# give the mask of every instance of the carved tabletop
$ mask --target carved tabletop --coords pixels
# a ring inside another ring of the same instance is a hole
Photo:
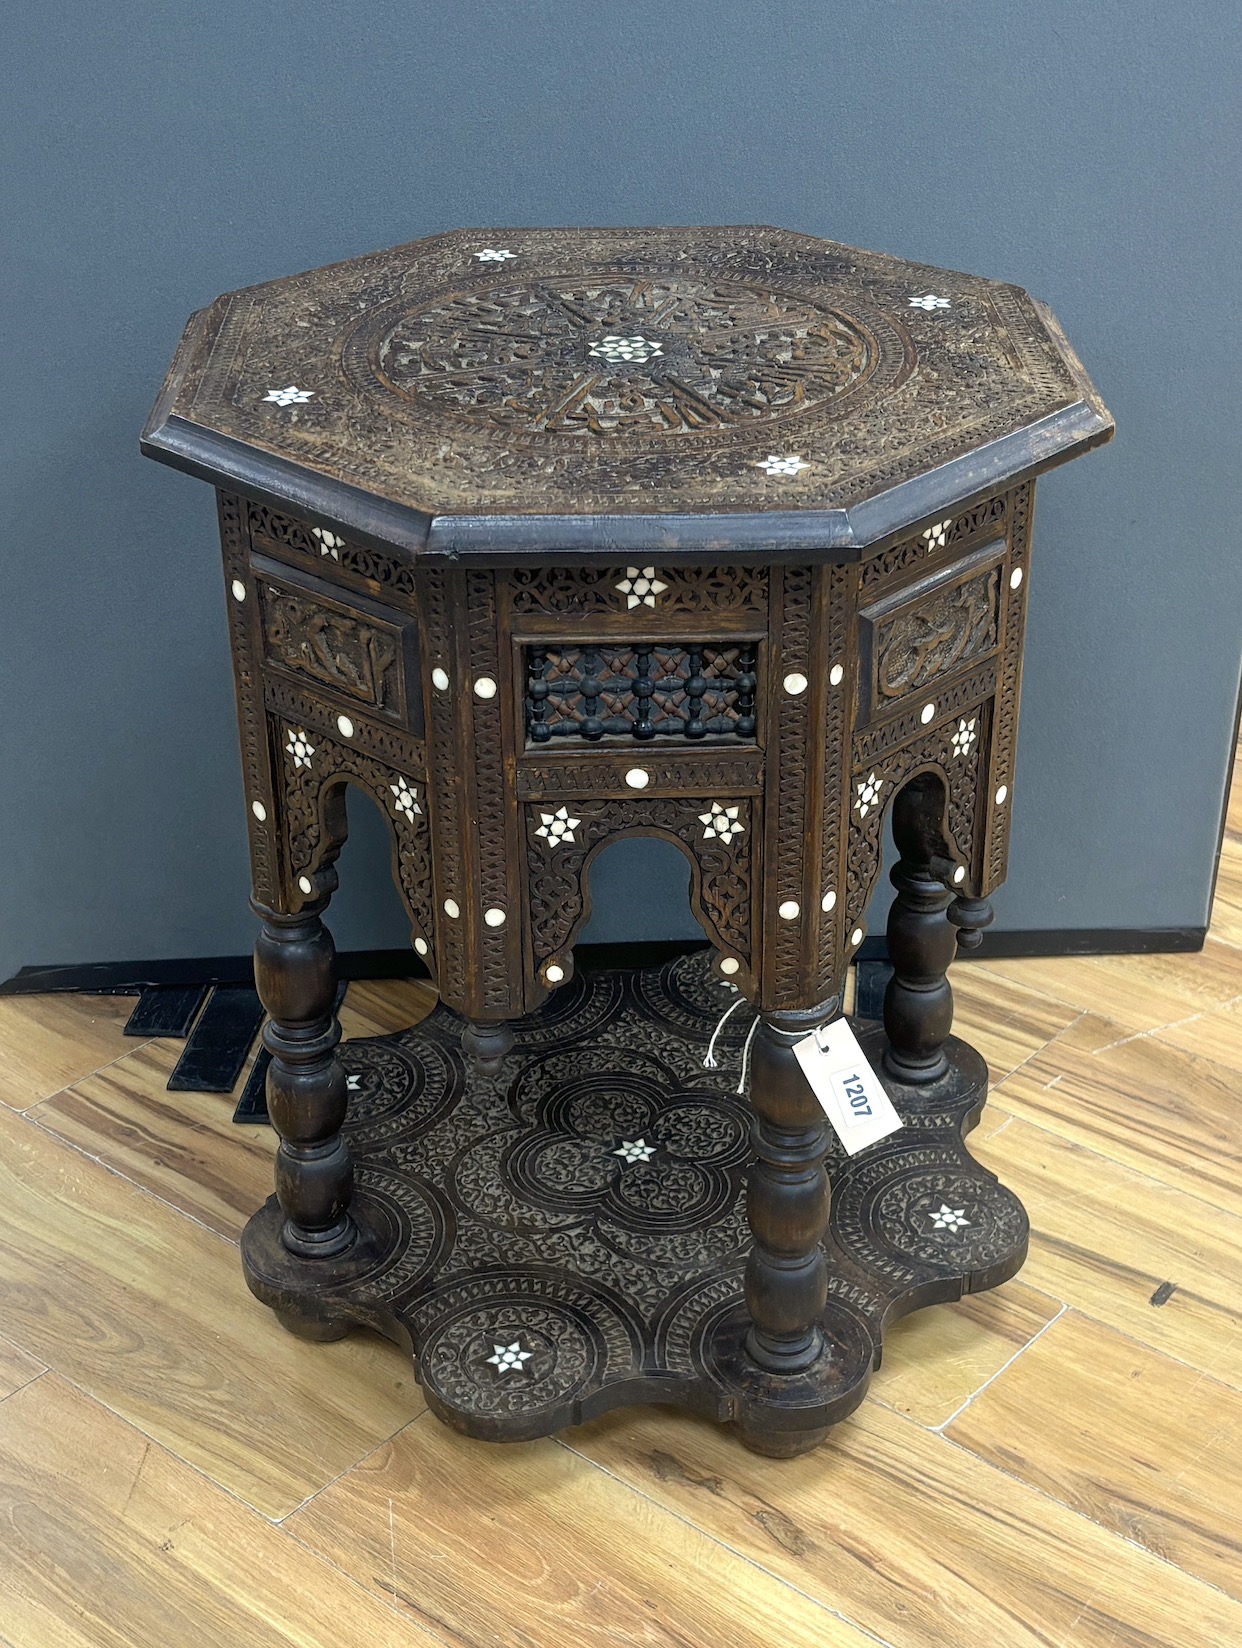
[[[1019,288],[768,228],[458,231],[226,295],[192,318],[143,439],[144,450],[217,486],[232,629],[268,1046],[278,1194],[248,1227],[244,1253],[249,1284],[294,1330],[323,1338],[364,1320],[411,1345],[436,1411],[482,1436],[534,1435],[625,1400],[644,1382],[738,1425],[750,1445],[785,1454],[810,1445],[859,1400],[892,1314],[1012,1275],[1025,1251],[1025,1216],[960,1144],[987,1091],[982,1061],[953,1036],[946,968],[956,945],[977,945],[1008,857],[1034,478],[1110,436],[1113,423],[1049,311]],[[434,1023],[336,1055],[331,942],[320,918],[335,885],[349,785],[384,811],[416,948],[441,992]],[[864,1039],[906,1126],[846,1164],[791,1051],[796,1038],[837,1015],[892,819],[898,849],[884,1028]],[[598,851],[627,833],[664,837],[688,858],[692,906],[715,951],[689,971],[575,982],[574,948]],[[751,1161],[717,1078],[701,1076],[715,1002],[750,1044]],[[660,1276],[629,1251],[640,1237]]]

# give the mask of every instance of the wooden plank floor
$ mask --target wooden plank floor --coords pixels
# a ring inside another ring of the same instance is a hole
[[[996,1292],[913,1317],[896,1329],[867,1405],[815,1455],[785,1464],[757,1459],[710,1425],[662,1408],[616,1414],[552,1441],[499,1449],[459,1439],[426,1414],[405,1357],[376,1337],[317,1347],[290,1339],[244,1291],[236,1258],[239,1227],[268,1190],[273,1142],[268,1130],[232,1127],[226,1098],[166,1093],[176,1044],[122,1040],[129,1002],[89,997],[0,1000],[0,1641],[11,1648],[450,1644],[455,1648],[693,1648],[891,1644],[899,1648],[1224,1648],[1242,1641],[1242,787],[1236,783],[1211,937],[1201,956],[964,963],[955,973],[959,1028],[987,1054],[996,1085],[974,1150],[1025,1199],[1035,1232],[1023,1276]],[[383,1033],[417,1017],[431,1000],[424,986],[354,986],[343,1013],[347,1035]]]

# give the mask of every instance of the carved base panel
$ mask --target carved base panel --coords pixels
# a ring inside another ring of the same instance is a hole
[[[707,950],[650,970],[582,974],[518,1027],[515,1046],[494,1075],[473,1069],[460,1050],[463,1021],[441,1005],[412,1031],[344,1044],[340,1054],[350,1082],[349,1138],[359,1187],[351,1208],[362,1230],[354,1251],[326,1264],[296,1260],[281,1247],[275,1199],[249,1222],[242,1246],[248,1285],[294,1332],[324,1340],[356,1324],[377,1329],[413,1351],[428,1403],[443,1420],[477,1438],[518,1441],[554,1432],[620,1404],[670,1400],[737,1426],[746,1445],[777,1456],[805,1451],[858,1405],[880,1356],[884,1326],[904,1312],[997,1285],[1017,1272],[1027,1251],[1028,1221],[1019,1201],[971,1158],[962,1142],[986,1101],[986,1065],[971,1048],[951,1040],[948,1074],[920,1090],[888,1083],[906,1127],[851,1161],[839,1151],[831,1157],[830,1287],[821,1358],[799,1376],[766,1375],[746,1355],[742,1276],[750,1238],[744,1214],[750,1107],[735,1091],[752,1010],[740,1006],[716,1037],[717,1069],[703,1068],[711,1034],[737,995],[712,972]],[[857,1032],[878,1068],[882,1029],[860,1022]]]

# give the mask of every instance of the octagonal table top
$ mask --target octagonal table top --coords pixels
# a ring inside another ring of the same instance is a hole
[[[1049,310],[1020,288],[770,227],[459,230],[226,294],[192,317],[141,443],[148,455],[366,540],[397,546],[411,556],[590,559],[637,550],[847,560],[880,547],[951,507],[1040,471],[1112,436],[1112,420]]]

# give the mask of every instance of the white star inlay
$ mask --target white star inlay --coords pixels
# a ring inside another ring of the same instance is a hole
[[[855,804],[860,816],[865,817],[867,813],[877,802],[885,780],[877,777],[873,769],[867,779],[856,785],[857,794]]]
[[[622,362],[643,362],[662,355],[662,344],[638,335],[626,336],[610,334],[593,344],[588,352],[591,357],[602,358],[611,363]]]
[[[909,305],[928,312],[943,309],[950,307],[950,300],[930,293],[914,296],[909,299]]]
[[[722,806],[719,802],[713,801],[709,812],[698,816],[700,822],[705,825],[704,839],[716,837],[727,842],[734,835],[744,833],[745,827],[739,820],[740,805]]]
[[[497,1367],[498,1371],[502,1374],[514,1369],[523,1372],[523,1365],[534,1353],[522,1349],[520,1340],[507,1345],[495,1344],[493,1355],[486,1359],[488,1363]]]
[[[389,787],[394,798],[394,806],[396,811],[403,814],[412,822],[415,815],[423,813],[418,798],[417,786],[402,778],[396,783],[391,783]]]
[[[346,1078],[347,1091],[352,1092],[360,1091],[361,1086],[361,1076],[358,1074],[349,1074]]]
[[[787,455],[769,454],[767,458],[757,465],[765,470],[769,476],[795,476],[810,465],[798,455]]]
[[[503,262],[513,258],[516,254],[508,249],[485,248],[473,254],[478,261],[485,262]]]
[[[339,553],[344,543],[343,539],[326,529],[317,527],[312,529],[312,535],[320,542],[320,551],[322,556],[329,556],[335,560],[339,561],[340,557]]]
[[[957,728],[953,734],[951,741],[955,756],[960,757],[967,755],[977,735],[976,730],[976,718],[972,717],[968,720],[960,717]]]
[[[965,1218],[963,1208],[953,1209],[942,1203],[938,1211],[932,1214],[932,1229],[945,1229],[955,1232],[959,1229],[970,1225],[971,1221]]]
[[[310,769],[315,748],[310,742],[305,730],[288,728],[288,741],[284,747],[293,759],[295,770],[302,767]]]
[[[282,407],[307,402],[313,395],[313,391],[301,389],[295,385],[290,385],[283,388],[276,388],[269,391],[264,398],[265,402],[272,402]]]
[[[545,838],[552,847],[562,843],[575,843],[575,829],[580,825],[580,820],[570,816],[566,807],[562,806],[553,813],[540,811],[541,825],[535,830],[537,835]]]
[[[954,523],[954,518],[948,518],[925,529],[921,535],[929,550],[938,547],[943,547],[947,540],[947,535]]]
[[[656,1144],[649,1144],[641,1137],[635,1141],[623,1141],[620,1147],[611,1153],[622,1157],[627,1164],[649,1161],[657,1148]]]
[[[626,577],[614,586],[621,593],[625,594],[627,610],[642,605],[654,608],[656,604],[656,596],[666,590],[667,584],[657,578],[655,566],[643,567],[626,567]]]

